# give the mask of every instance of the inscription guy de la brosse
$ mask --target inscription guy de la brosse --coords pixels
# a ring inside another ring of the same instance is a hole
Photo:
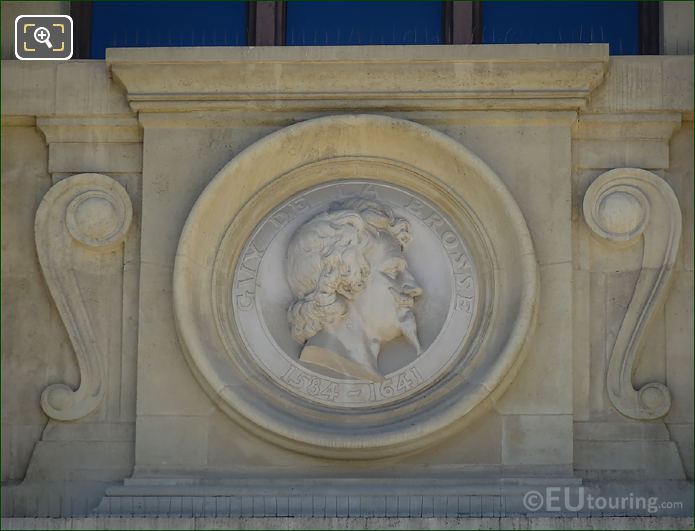
[[[300,337],[295,339],[302,345],[299,363],[292,363],[275,376],[286,385],[303,395],[321,401],[340,404],[378,403],[407,393],[422,384],[425,379],[417,367],[411,364],[386,375],[380,374],[376,360],[380,347],[373,347],[373,356],[360,357],[333,354],[335,342],[317,341],[313,349],[307,348],[312,342]],[[346,191],[337,186],[334,190],[336,217],[351,218],[350,208],[373,208],[366,216],[377,217],[376,210],[392,223],[407,226],[408,222],[393,212],[401,211],[416,218],[434,234],[448,257],[453,274],[453,311],[470,318],[473,311],[475,294],[474,270],[460,237],[446,220],[425,203],[410,195],[404,195],[405,200],[398,204],[385,198],[375,186],[366,183],[361,189]],[[394,262],[399,277],[394,276],[389,287],[396,299],[401,330],[394,332],[391,336],[404,335],[420,355],[421,351],[414,316],[411,311],[422,291],[418,282],[409,272],[405,258],[405,244],[398,250],[395,243],[399,236],[408,241],[411,236],[392,231],[390,237],[393,256],[380,256],[382,260],[388,259]],[[262,260],[271,243],[253,236],[243,251],[237,266],[233,295],[238,312],[256,311],[257,278]],[[290,201],[268,217],[267,222],[278,233],[299,216],[307,217],[312,205],[309,199],[303,196]],[[314,219],[329,215],[327,211],[316,211],[303,225]],[[360,351],[352,344],[349,348],[350,352]],[[384,291],[383,299],[391,300]],[[372,342],[378,343],[379,339],[371,338]],[[373,268],[379,264],[369,264]]]
[[[410,202],[403,207],[432,229],[438,237],[451,260],[454,270],[456,286],[456,309],[471,313],[473,298],[472,292],[473,284],[472,270],[469,258],[464,252],[459,238],[444,220],[427,206],[416,198],[412,198]],[[239,308],[245,310],[250,310],[254,307],[255,297],[256,276],[265,249],[259,250],[252,241],[242,258],[235,287],[237,303]],[[310,206],[305,198],[299,198],[286,205],[280,210],[272,215],[269,219],[279,230]],[[379,198],[378,192],[368,185],[360,196]]]

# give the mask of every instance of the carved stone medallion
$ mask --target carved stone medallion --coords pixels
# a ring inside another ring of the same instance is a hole
[[[383,183],[354,180],[316,186],[297,195],[275,208],[257,227],[242,252],[236,268],[232,289],[233,311],[238,329],[251,355],[277,384],[304,398],[328,405],[347,407],[371,406],[391,403],[422,390],[448,368],[461,349],[474,321],[478,299],[475,267],[468,248],[450,221],[427,200],[399,187]]]
[[[477,157],[448,137],[412,122],[368,115],[326,117],[293,125],[261,140],[234,158],[211,182],[193,207],[180,239],[174,271],[174,297],[177,325],[183,349],[195,377],[225,413],[265,439],[299,452],[334,458],[376,458],[420,448],[458,429],[499,394],[517,371],[534,318],[538,287],[535,254],[523,216],[500,180]]]

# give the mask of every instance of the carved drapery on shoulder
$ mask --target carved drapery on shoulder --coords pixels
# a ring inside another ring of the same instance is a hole
[[[51,384],[43,392],[40,400],[44,412],[53,419],[63,421],[75,421],[91,413],[99,406],[105,394],[106,365],[105,354],[98,344],[93,325],[81,295],[75,268],[75,260],[86,259],[85,253],[100,253],[109,251],[120,244],[126,236],[132,220],[132,206],[128,193],[120,184],[111,178],[100,174],[87,173],[72,176],[57,183],[48,191],[38,208],[35,221],[35,236],[39,261],[49,289],[68,333],[78,361],[81,384],[76,391],[62,383]]]
[[[628,417],[640,420],[656,419],[667,415],[671,405],[670,391],[662,383],[650,382],[635,390],[632,379],[644,330],[655,312],[664,301],[668,282],[678,250],[681,232],[681,215],[677,198],[668,184],[653,172],[634,168],[618,168],[602,174],[589,187],[584,198],[583,207],[586,222],[595,234],[612,243],[623,245],[635,244],[642,235],[644,248],[640,274],[610,356],[606,378],[609,397],[618,411]]]

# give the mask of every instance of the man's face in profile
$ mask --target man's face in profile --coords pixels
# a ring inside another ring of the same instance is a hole
[[[417,334],[415,317],[412,311],[414,299],[422,294],[422,290],[410,272],[400,243],[388,233],[380,231],[379,236],[366,255],[371,270],[363,290],[351,302],[374,337],[383,343],[393,340],[403,334],[419,354],[421,350]]]
[[[408,270],[404,250],[411,240],[410,226],[404,218],[397,217],[385,206],[370,200],[354,199],[319,214],[300,227],[288,245],[288,281],[296,298],[288,310],[288,319],[294,340],[303,345],[299,360],[321,366],[345,376],[381,381],[383,377],[378,368],[378,357],[383,345],[403,335],[419,355],[421,351],[413,307],[415,300],[423,291]]]

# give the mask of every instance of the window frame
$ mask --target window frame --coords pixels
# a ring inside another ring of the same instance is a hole
[[[661,52],[661,34],[662,4],[658,1],[646,1],[638,0],[638,41],[639,55],[659,55]],[[482,2],[464,2],[467,3],[473,3],[475,7],[472,21],[474,38],[472,44],[482,44],[482,33],[484,22],[483,15]],[[455,4],[459,2],[452,2]]]
[[[77,1],[70,1],[70,15],[73,20],[74,33],[73,54],[72,59],[91,59],[91,39],[93,15],[93,0]],[[255,7],[256,2],[250,0],[246,2],[247,6],[247,18],[246,22],[247,46],[254,46],[256,22],[255,21],[256,12]]]
[[[246,24],[247,46],[286,46],[287,1],[283,0],[249,0],[247,4],[247,20]],[[483,14],[482,3],[477,1],[458,1],[444,0],[442,22],[444,44],[482,44],[483,22]],[[639,1],[639,25],[638,32],[639,50],[641,55],[657,55],[661,53],[661,29],[662,7],[659,1]],[[92,1],[70,1],[70,13],[76,29],[73,59],[90,59],[92,16]]]

